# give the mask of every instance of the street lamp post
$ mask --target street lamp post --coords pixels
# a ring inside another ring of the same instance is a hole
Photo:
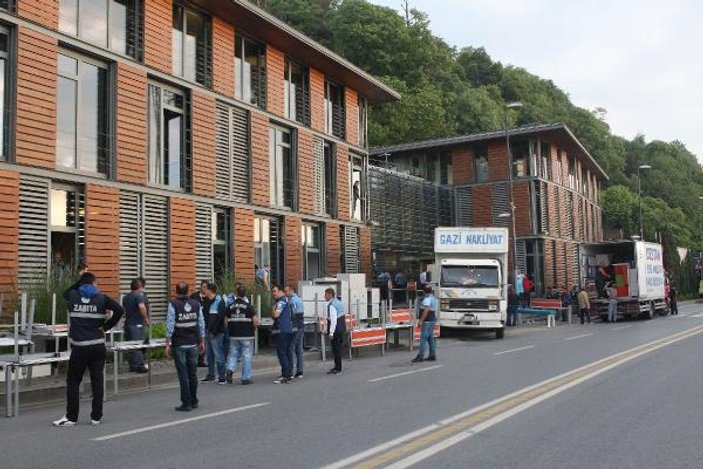
[[[512,151],[510,145],[510,129],[508,117],[508,109],[520,109],[524,105],[520,102],[512,102],[505,105],[505,134],[507,154],[509,189],[511,223],[511,229],[513,260],[513,282],[517,280],[518,267],[517,269],[517,248],[516,231],[515,208],[513,188],[513,164]]]
[[[651,165],[639,165],[637,170],[638,188],[638,195],[639,215],[640,235],[640,239],[644,241],[644,235],[643,233],[644,229],[643,225],[642,202],[641,179],[640,170],[646,170],[651,169]]]

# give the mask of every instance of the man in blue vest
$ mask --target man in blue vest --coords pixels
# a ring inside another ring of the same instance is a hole
[[[296,365],[296,372],[294,377],[298,379],[303,379],[304,363],[304,351],[303,347],[305,327],[304,314],[304,306],[303,302],[297,294],[293,286],[289,285],[284,288],[284,293],[294,307],[294,337],[292,343],[292,354],[295,359]]]
[[[277,384],[286,384],[290,382],[292,378],[292,351],[291,346],[294,335],[293,327],[294,323],[294,317],[293,306],[288,300],[282,288],[278,284],[273,284],[271,291],[276,302],[272,314],[274,320],[274,324],[272,333],[276,336],[276,348],[279,361],[281,368],[281,376],[273,382]]]
[[[53,426],[62,427],[73,426],[77,423],[79,411],[79,389],[85,370],[89,369],[92,392],[92,403],[91,424],[95,426],[100,424],[103,415],[104,371],[106,357],[105,332],[116,325],[123,314],[123,308],[116,302],[98,290],[95,275],[89,272],[83,272],[78,283],[68,288],[63,295],[68,307],[69,328],[68,338],[72,346],[67,375],[67,407],[65,416],[53,422]],[[106,316],[107,311],[112,311],[112,315],[108,320]]]
[[[327,288],[325,291],[325,300],[327,301],[326,310],[328,328],[328,332],[331,342],[334,358],[334,367],[327,374],[336,375],[342,372],[342,350],[346,329],[345,308],[341,301],[335,296],[335,292],[333,288]]]
[[[421,334],[418,355],[411,361],[414,363],[425,361],[424,354],[426,349],[429,345],[429,355],[427,361],[436,361],[436,354],[434,332],[434,328],[436,320],[437,304],[437,300],[433,293],[432,286],[426,285],[423,290],[425,295],[421,305],[421,314],[418,322],[418,326],[421,330]]]
[[[197,357],[205,351],[205,324],[202,307],[198,301],[188,296],[188,285],[182,281],[176,288],[177,298],[171,301],[168,306],[166,322],[166,355],[170,357],[173,347],[173,355],[180,386],[181,396],[181,405],[175,408],[176,411],[189,411],[198,407],[197,389],[198,385],[197,374]]]
[[[232,384],[232,377],[240,357],[242,358],[242,364],[241,385],[247,385],[252,383],[252,355],[255,338],[255,331],[259,324],[259,320],[254,310],[246,298],[246,291],[244,287],[239,285],[236,291],[236,296],[233,297],[233,301],[228,303],[226,315],[227,317],[230,348],[227,365],[227,380],[228,384]]]
[[[226,384],[226,379],[225,358],[228,351],[228,340],[226,336],[225,317],[226,303],[220,295],[217,295],[217,286],[213,283],[208,281],[205,291],[205,297],[203,307],[203,311],[207,332],[205,341],[208,370],[207,376],[201,380],[205,382],[215,381],[215,372],[217,372],[218,384],[222,385]]]

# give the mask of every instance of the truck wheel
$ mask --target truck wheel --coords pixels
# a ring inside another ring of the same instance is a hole
[[[504,338],[505,330],[504,328],[498,328],[500,329],[496,329],[496,339],[502,339]]]
[[[649,320],[653,319],[655,317],[656,313],[655,305],[652,301],[649,305],[649,308],[646,314],[646,318]]]

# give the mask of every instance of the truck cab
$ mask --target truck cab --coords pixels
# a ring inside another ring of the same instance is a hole
[[[503,338],[507,309],[507,293],[505,286],[507,267],[507,230],[500,228],[437,228],[433,280],[437,281],[439,302],[439,320],[442,327],[466,329],[478,329],[495,331],[497,338]],[[446,239],[452,239],[451,246],[447,247]],[[456,237],[452,234],[452,230],[460,230]],[[464,240],[457,245],[456,240]]]

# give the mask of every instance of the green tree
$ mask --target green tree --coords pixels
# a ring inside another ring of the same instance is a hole
[[[604,215],[604,223],[608,226],[615,228],[622,229],[625,239],[638,232],[638,226],[636,216],[636,212],[638,207],[635,194],[625,186],[617,185],[605,189],[601,194],[601,203]]]

